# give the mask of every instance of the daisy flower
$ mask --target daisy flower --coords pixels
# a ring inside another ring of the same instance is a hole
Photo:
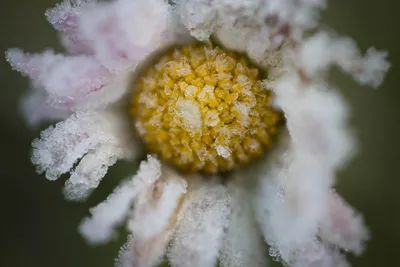
[[[156,266],[165,259],[173,266],[212,267],[219,261],[221,266],[268,266],[266,244],[271,256],[288,266],[299,267],[349,266],[343,253],[361,254],[369,235],[361,215],[352,209],[334,190],[336,172],[346,164],[354,153],[356,143],[348,124],[349,111],[343,98],[329,81],[329,71],[333,65],[349,74],[360,84],[379,87],[389,66],[386,53],[370,48],[363,55],[351,38],[339,36],[329,28],[319,26],[319,13],[328,6],[325,0],[116,0],[109,2],[97,2],[93,0],[67,0],[46,11],[46,17],[58,32],[66,53],[62,54],[49,50],[36,54],[10,48],[5,54],[12,68],[30,78],[34,89],[24,98],[23,105],[29,124],[36,125],[45,121],[62,120],[41,133],[41,137],[33,141],[32,163],[51,181],[69,173],[63,193],[68,200],[84,201],[99,184],[109,168],[119,160],[141,161],[138,171],[122,183],[106,200],[90,210],[90,215],[82,221],[79,230],[89,244],[97,245],[107,243],[118,235],[116,229],[124,224],[130,233],[116,261],[117,266]]]

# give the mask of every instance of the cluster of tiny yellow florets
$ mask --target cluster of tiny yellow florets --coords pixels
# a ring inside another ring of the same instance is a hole
[[[271,93],[264,88],[258,78],[259,74],[257,69],[250,67],[246,59],[233,53],[224,51],[218,48],[209,48],[204,45],[197,44],[175,50],[169,54],[165,55],[157,64],[146,70],[143,76],[138,81],[134,92],[131,113],[135,119],[135,124],[139,134],[143,139],[150,151],[159,155],[165,162],[175,166],[185,172],[198,172],[213,173],[230,171],[263,154],[264,150],[271,145],[271,138],[276,132],[276,126],[281,117],[280,113],[271,108]]]

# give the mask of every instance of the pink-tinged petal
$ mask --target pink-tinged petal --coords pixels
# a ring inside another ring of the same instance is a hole
[[[130,78],[129,74],[116,76],[103,66],[94,57],[86,55],[81,55],[66,57],[55,54],[51,51],[46,51],[40,54],[29,54],[17,49],[12,49],[7,52],[7,59],[13,68],[30,77],[34,84],[39,87],[43,87],[48,96],[51,105],[58,108],[72,111],[90,108],[95,108],[116,101],[123,96],[127,89]]]
[[[361,254],[364,248],[364,244],[369,238],[369,233],[364,224],[362,216],[355,211],[337,194],[333,193],[330,198],[329,213],[329,218],[322,223],[320,233],[321,238],[326,241],[341,248],[346,251],[350,251],[357,255]]]
[[[135,1],[125,0],[119,0],[107,4],[99,5],[85,13],[79,19],[81,30],[86,39],[92,41],[94,46],[96,56],[104,66],[108,68],[113,72],[119,72],[134,68],[153,51],[161,46],[164,41],[163,38],[168,27],[168,4],[162,0]]]
[[[48,74],[51,69],[58,63],[64,60],[64,56],[59,54],[55,54],[52,50],[47,50],[40,54],[34,54],[24,53],[21,49],[13,48],[6,51],[6,59],[11,66],[13,70],[20,72],[24,75],[32,79],[35,84],[37,83],[41,84]]]
[[[90,98],[92,94],[97,94],[102,93],[103,90],[111,90],[105,87],[112,83],[115,77],[93,57],[82,55],[80,56],[68,57],[54,66],[49,72],[43,82],[43,85],[46,91],[50,94],[52,105],[62,108],[70,109],[74,110],[75,109],[85,108],[86,101]]]
[[[80,53],[93,54],[93,48],[91,43],[82,36],[78,29],[78,18],[83,11],[94,6],[97,1],[95,0],[64,0],[62,3],[58,4],[53,8],[48,9],[45,14],[48,20],[54,27],[54,28],[60,32],[61,38],[62,43],[67,50],[71,53],[75,54]]]
[[[28,122],[29,126],[34,127],[40,124],[45,122],[56,121],[60,120],[65,119],[70,115],[70,111],[57,109],[51,106],[48,102],[48,94],[42,90],[37,88],[31,89],[24,95],[20,104],[21,106],[21,112]]]

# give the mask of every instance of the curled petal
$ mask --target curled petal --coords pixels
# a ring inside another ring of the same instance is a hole
[[[105,243],[111,239],[115,234],[114,229],[123,222],[130,211],[132,203],[139,193],[152,186],[155,181],[161,176],[161,165],[159,161],[149,156],[148,160],[141,163],[137,174],[117,188],[104,202],[91,209],[92,217],[84,219],[79,228],[82,235],[92,244],[100,244]]]
[[[135,150],[131,140],[126,137],[128,131],[123,131],[125,124],[117,113],[113,113],[109,109],[101,112],[97,111],[77,112],[64,121],[50,127],[41,133],[41,138],[33,141],[33,150],[32,161],[37,167],[39,173],[46,172],[46,177],[50,180],[55,180],[61,175],[71,170],[76,162],[87,153],[88,158],[83,160],[72,175],[75,182],[78,177],[82,178],[81,182],[87,184],[93,184],[94,180],[101,179],[105,172],[90,172],[91,169],[101,168],[102,163],[112,164],[114,160],[107,157],[110,155],[119,159],[123,158],[130,159],[134,156]],[[93,158],[97,156],[98,162]],[[73,195],[77,193],[70,193]]]
[[[90,151],[80,160],[78,165],[71,173],[70,177],[65,184],[64,193],[66,199],[70,200],[81,201],[85,200],[94,189],[97,188],[102,178],[106,175],[108,168],[116,163],[117,159],[122,157],[124,151],[109,145],[98,145],[95,149]]]
[[[161,260],[171,236],[174,232],[177,221],[177,217],[183,200],[183,197],[186,192],[186,181],[170,170],[164,169],[161,179],[157,180],[153,187],[143,191],[139,195],[135,204],[135,209],[132,217],[129,221],[129,228],[133,234],[133,238],[131,241],[131,258],[129,260],[133,266],[157,266]]]

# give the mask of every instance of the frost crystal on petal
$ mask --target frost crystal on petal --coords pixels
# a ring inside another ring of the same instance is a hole
[[[14,69],[31,78],[36,87],[43,87],[46,92],[49,96],[49,102],[54,106],[61,109],[72,110],[77,110],[104,106],[104,105],[117,100],[125,94],[129,80],[128,75],[122,75],[116,76],[112,74],[92,56],[82,55],[67,57],[61,55],[55,54],[51,51],[46,51],[40,54],[27,54],[18,49],[10,49],[6,55],[10,64]]]
[[[99,5],[92,9],[86,12],[80,17],[79,21],[82,33],[88,40],[92,40],[96,56],[104,66],[114,73],[133,69],[152,52],[163,44],[163,35],[166,33],[168,25],[168,5],[162,0],[134,1],[125,0],[120,0],[110,3]]]
[[[178,10],[181,16],[182,22],[188,29],[192,36],[201,41],[205,41],[208,40],[216,25],[216,19],[217,13],[215,9],[212,5],[213,0],[179,0],[178,3]]]
[[[82,200],[87,197],[91,190],[95,188],[106,173],[107,168],[115,163],[116,159],[129,159],[133,157],[134,153],[134,147],[131,140],[126,136],[127,132],[125,122],[121,119],[119,114],[111,111],[89,111],[85,112],[79,112],[72,115],[66,120],[50,127],[41,133],[41,139],[35,139],[32,145],[33,149],[32,161],[37,167],[38,173],[46,172],[46,179],[53,180],[57,179],[61,175],[72,170],[74,165],[79,159],[83,157],[74,171],[71,172],[71,178],[67,182],[65,192],[66,197],[70,199]]]
[[[362,216],[355,211],[336,193],[332,193],[329,204],[329,217],[321,223],[320,232],[319,234],[322,238],[330,243],[335,245],[346,251],[349,251],[359,256],[364,251],[364,244],[369,238],[369,233],[364,224]]]
[[[130,261],[133,266],[156,266],[161,260],[167,245],[175,229],[183,197],[186,192],[186,181],[170,170],[164,168],[161,178],[154,183],[154,186],[142,191],[135,203],[135,210],[128,223],[129,230],[133,233],[133,237],[131,241],[131,256]]]
[[[216,263],[223,240],[223,233],[229,222],[230,204],[230,198],[227,191],[224,187],[213,182],[209,182],[191,192],[193,195],[187,197],[188,201],[184,205],[186,210],[183,215],[182,219],[178,226],[171,243],[168,253],[169,262],[175,267],[191,266],[196,267],[213,267]]]
[[[243,173],[237,175],[236,179],[232,181],[228,184],[228,188],[231,198],[231,210],[230,220],[224,240],[220,258],[220,265],[223,267],[239,267],[246,266],[263,267],[267,266],[267,251],[264,243],[261,237],[261,232],[256,223],[254,211],[252,206],[254,197],[252,193],[253,188],[248,188],[243,181],[237,181],[243,178],[248,179],[252,179],[247,176],[246,178]]]
[[[67,110],[63,110],[57,109],[51,106],[48,102],[49,96],[43,90],[36,88],[31,88],[23,97],[21,103],[21,107],[22,113],[27,120],[30,126],[35,127],[42,123],[50,121],[57,121],[62,119],[66,119],[70,114]]]
[[[93,49],[89,40],[84,39],[84,38],[79,31],[77,22],[80,15],[84,10],[92,7],[96,5],[97,0],[64,0],[62,3],[58,4],[53,8],[48,9],[45,14],[49,22],[53,25],[55,29],[59,31],[61,35],[61,39],[62,43],[69,52],[74,54],[77,53],[82,53],[89,54],[93,53]]]
[[[293,60],[311,77],[314,76],[317,72],[324,71],[329,67],[334,64],[338,65],[342,70],[352,75],[355,80],[364,85],[370,85],[376,88],[382,83],[385,74],[388,70],[390,66],[386,59],[387,57],[387,52],[383,51],[378,51],[374,48],[369,48],[363,58],[361,54],[353,40],[349,38],[336,38],[336,39],[324,32],[322,32],[314,35],[302,43],[298,58]]]
[[[92,215],[92,216],[83,221],[79,229],[81,233],[90,243],[97,244],[104,243],[110,240],[114,235],[114,228],[121,224],[128,214],[130,212],[133,201],[138,195],[141,192],[151,186],[161,175],[161,165],[159,161],[152,157],[148,157],[148,160],[141,163],[139,169],[138,173],[115,190],[113,194],[109,196],[107,200],[90,210]]]

